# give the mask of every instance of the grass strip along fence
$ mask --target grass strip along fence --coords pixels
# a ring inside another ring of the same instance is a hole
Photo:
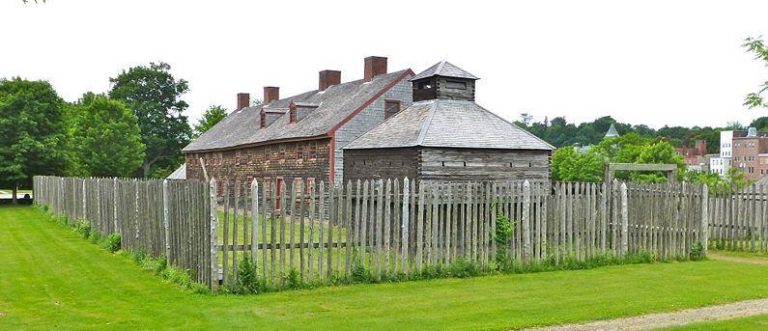
[[[202,182],[122,179],[110,178],[68,178],[39,176],[34,178],[35,201],[68,224],[86,228],[97,235],[115,238],[122,250],[157,260],[166,260],[168,265],[188,272],[194,281],[210,286],[214,283],[210,269],[211,264],[210,202],[209,185]]]
[[[701,258],[707,251],[709,237],[749,248],[751,237],[739,237],[740,232],[753,237],[766,233],[765,213],[726,213],[728,203],[754,205],[753,211],[766,209],[766,193],[710,197],[705,186],[677,183],[645,185],[619,184],[525,182],[481,182],[443,183],[424,181],[415,183],[405,180],[366,180],[337,186],[298,180],[291,183],[231,180],[207,183],[191,181],[153,181],[35,177],[36,202],[71,220],[83,219],[104,234],[118,233],[123,236],[123,249],[145,251],[151,258],[166,257],[170,266],[189,271],[194,280],[216,289],[245,293],[348,282],[373,282],[451,276],[460,277],[498,271],[517,272],[578,268],[617,263],[675,259]],[[760,237],[754,240],[756,248],[764,244]],[[729,224],[751,226],[750,231]]]

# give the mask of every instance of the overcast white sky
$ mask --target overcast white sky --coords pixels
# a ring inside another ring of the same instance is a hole
[[[0,0],[0,77],[18,76],[49,80],[65,100],[75,100],[85,91],[104,92],[109,89],[108,78],[131,66],[156,61],[171,63],[173,75],[190,81],[191,90],[184,98],[191,105],[187,114],[195,120],[209,105],[220,104],[231,110],[236,104],[236,92],[248,92],[261,99],[262,85],[279,85],[283,97],[316,88],[319,69],[341,69],[343,82],[363,77],[363,57],[373,55],[389,56],[389,71],[411,68],[417,73],[443,58],[480,77],[476,102],[512,121],[525,111],[539,118],[561,116],[578,123],[609,114],[622,122],[653,125],[723,125],[733,120],[747,124],[753,117],[768,116],[768,110],[746,110],[742,99],[768,77],[768,70],[740,47],[745,37],[768,35],[768,1],[514,1],[347,1],[268,1],[50,0],[46,3],[24,5],[21,0]]]

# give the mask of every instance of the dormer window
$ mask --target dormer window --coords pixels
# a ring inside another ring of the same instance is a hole
[[[385,100],[385,120],[397,114],[400,110],[400,101],[398,100]]]

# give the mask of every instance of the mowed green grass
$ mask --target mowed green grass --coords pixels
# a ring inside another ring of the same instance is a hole
[[[371,285],[360,285],[280,292],[252,296],[197,295],[163,282],[160,278],[141,270],[126,257],[111,254],[84,240],[70,230],[51,221],[41,212],[31,207],[1,207],[0,215],[0,330],[33,329],[263,329],[268,330],[291,329],[386,330],[399,329],[504,329],[587,321],[709,305],[768,296],[768,282],[764,281],[768,266],[714,261],[605,267],[591,270],[424,281]]]

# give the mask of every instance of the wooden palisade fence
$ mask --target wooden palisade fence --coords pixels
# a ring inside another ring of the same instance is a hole
[[[706,253],[709,239],[723,247],[768,251],[768,189],[755,187],[733,195],[709,195],[706,186],[681,183],[641,185],[614,182],[610,185],[590,183],[507,182],[414,183],[407,180],[366,180],[337,186],[298,180],[292,183],[227,181],[206,183],[190,181],[150,181],[35,177],[35,201],[72,220],[85,218],[101,233],[122,233],[124,249],[143,249],[154,256],[168,255],[170,264],[190,271],[197,280],[214,288],[221,284],[231,287],[237,284],[238,271],[247,257],[255,264],[258,276],[269,288],[284,288],[292,282],[317,283],[346,279],[362,272],[376,279],[402,279],[461,261],[472,263],[482,268],[492,268],[500,253],[521,265],[539,263],[560,263],[566,259],[584,260],[605,255],[620,257],[648,252],[660,259],[687,258],[695,249]],[[498,243],[495,238],[498,222],[505,219],[512,223],[512,231],[506,243]]]
[[[358,181],[341,186],[307,185],[300,180],[293,183],[260,183],[228,182],[222,189],[225,197],[218,206],[222,212],[218,232],[221,238],[217,241],[223,284],[236,284],[238,266],[247,255],[256,262],[258,276],[270,287],[283,288],[292,276],[302,282],[319,282],[345,279],[362,270],[376,279],[400,279],[462,260],[484,268],[492,266],[501,250],[518,264],[559,263],[565,259],[583,260],[606,255],[621,257],[631,254],[650,253],[661,259],[687,258],[698,242],[706,249],[709,198],[705,187],[687,184],[629,185],[616,182],[609,186],[591,183],[508,182],[444,183],[421,182],[417,185],[407,179]],[[495,239],[497,223],[500,217],[512,221],[513,230],[507,242],[499,245]]]
[[[80,220],[88,221],[92,229],[104,235],[115,233],[121,234],[121,249],[139,250],[154,258],[166,256],[168,264],[188,271],[195,281],[211,285],[210,238],[210,207],[209,188],[206,183],[193,181],[129,180],[110,178],[68,178],[39,176],[34,178],[35,200],[37,204],[47,206],[53,214],[64,217],[69,222]]]
[[[768,253],[768,185],[752,185],[740,192],[725,194],[715,194],[710,201],[708,212],[712,221],[710,225],[709,240],[710,247],[721,249],[750,251]]]

